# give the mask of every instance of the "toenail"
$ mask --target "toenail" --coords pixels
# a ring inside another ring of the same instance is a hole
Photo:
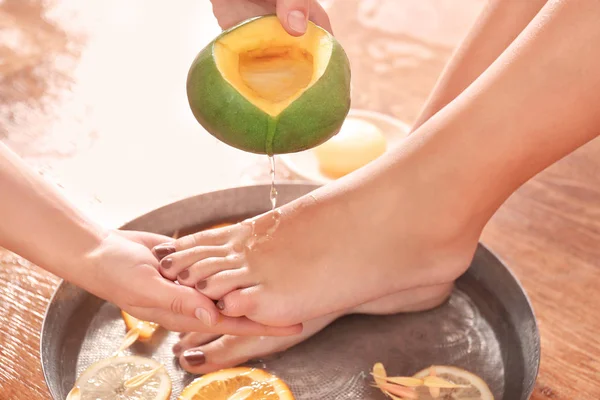
[[[160,260],[161,260],[168,255],[174,253],[176,250],[174,246],[169,244],[163,244],[154,247],[154,252],[159,261]]]
[[[189,272],[188,270],[184,270],[178,275],[178,279],[182,280],[186,280],[189,276]]]
[[[187,363],[193,366],[196,366],[204,364],[206,362],[206,358],[203,352],[199,350],[193,349],[192,350],[188,350],[183,353],[183,356]]]
[[[212,326],[213,322],[210,313],[204,309],[198,307],[195,311],[195,316],[200,320],[206,325],[208,326]]]
[[[165,269],[169,269],[172,265],[173,263],[173,259],[169,257],[170,258],[166,258],[161,261],[161,267]]]
[[[204,281],[197,282],[195,286],[198,291],[202,290],[206,288],[207,284],[206,280],[202,280]]]
[[[173,346],[172,350],[175,355],[177,355],[181,352],[182,348],[180,344],[177,344]]]
[[[224,310],[225,306],[225,304],[223,300],[222,299],[220,300],[216,303],[216,307],[220,310]]]

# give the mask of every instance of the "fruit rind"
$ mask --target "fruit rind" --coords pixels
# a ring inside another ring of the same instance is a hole
[[[249,19],[223,32],[203,49],[194,60],[188,73],[187,82],[187,94],[190,107],[195,118],[207,131],[221,141],[235,148],[257,154],[281,154],[303,151],[323,143],[337,133],[350,109],[350,70],[348,58],[342,47],[333,36],[327,33],[328,37],[332,42],[332,52],[327,66],[322,76],[298,98],[277,116],[271,116],[253,104],[236,90],[222,75],[217,66],[214,55],[215,45],[222,37],[245,25],[262,18],[277,18],[274,16],[263,16]],[[268,144],[268,131],[271,124],[276,124],[273,142]]]

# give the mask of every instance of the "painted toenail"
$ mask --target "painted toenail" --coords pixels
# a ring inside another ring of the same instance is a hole
[[[169,269],[172,265],[173,263],[173,259],[169,257],[170,258],[166,258],[161,261],[161,267],[165,269]]]
[[[195,286],[198,291],[205,289],[207,285],[207,283],[204,279],[203,281],[197,282]]]
[[[216,303],[216,307],[220,310],[224,310],[225,306],[225,304],[223,300],[222,299],[220,300]]]
[[[169,244],[163,244],[154,247],[154,252],[159,261],[160,260],[161,260],[168,255],[174,253],[176,250],[174,246]]]
[[[189,276],[190,275],[188,270],[184,270],[178,275],[178,279],[182,280],[186,280]]]
[[[196,366],[204,364],[206,362],[206,358],[203,352],[199,350],[195,349],[191,349],[184,352],[183,355],[187,363],[193,366]]]
[[[173,346],[172,350],[175,355],[177,355],[181,352],[182,348],[180,344],[177,344]]]
[[[210,313],[204,309],[198,307],[195,311],[195,316],[200,320],[206,325],[208,326],[212,326],[213,322]]]

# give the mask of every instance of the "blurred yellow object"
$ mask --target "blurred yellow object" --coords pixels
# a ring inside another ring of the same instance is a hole
[[[147,400],[168,400],[171,394],[172,382],[164,366],[152,359],[136,356],[124,356],[122,357],[110,357],[97,362],[88,367],[78,378],[73,388],[67,396],[67,400],[89,400],[108,399]]]
[[[138,319],[132,316],[124,311],[121,311],[122,317],[125,323],[128,332],[132,331],[137,332],[138,336],[137,339],[141,342],[145,342],[150,340],[152,336],[159,326],[157,323],[144,321]]]
[[[385,137],[376,126],[368,122],[358,118],[348,117],[345,121],[339,133],[328,141],[313,150],[318,162],[321,173],[333,179],[339,178],[360,168],[382,155],[387,150],[387,143]]]

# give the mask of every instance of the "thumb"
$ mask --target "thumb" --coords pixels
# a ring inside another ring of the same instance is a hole
[[[309,14],[310,14],[310,5],[312,0],[277,0],[276,13],[284,28],[290,35],[297,36],[301,36],[306,32]]]
[[[172,313],[172,314],[195,318],[199,320],[208,327],[216,325],[219,319],[219,313],[213,301],[196,290],[167,280],[161,277],[156,277],[157,285],[153,288],[154,292],[154,297],[157,303],[155,307]]]

